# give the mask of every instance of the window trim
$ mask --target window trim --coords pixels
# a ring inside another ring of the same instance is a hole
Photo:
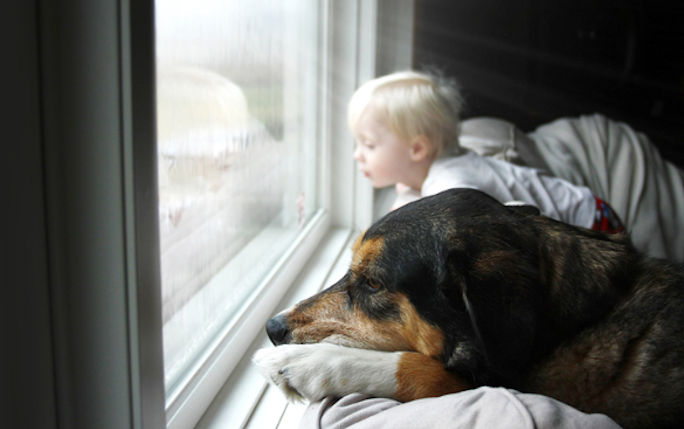
[[[159,281],[154,93],[154,26],[152,1],[108,0],[83,1],[66,0],[59,3],[39,2],[37,15],[41,113],[48,268],[56,408],[55,421],[57,427],[118,427],[143,428],[164,426],[163,402],[164,398],[161,338],[161,305]]]
[[[220,427],[229,427],[233,428],[246,427],[263,428],[259,423],[255,427],[254,419],[262,423],[265,418],[257,416],[265,411],[269,414],[282,414],[287,408],[284,395],[269,384],[251,363],[250,358],[257,349],[272,346],[264,331],[253,340],[244,357],[225,383],[195,427],[199,428]],[[356,233],[346,228],[338,228],[332,227],[328,232],[314,254],[298,276],[296,280],[297,287],[291,288],[278,305],[278,309],[286,308],[315,293],[342,277],[348,268],[351,257],[351,243],[356,239]],[[275,395],[272,394],[269,390],[275,390]],[[267,404],[260,404],[267,399]],[[274,429],[278,422],[273,422]]]
[[[209,405],[233,370],[243,358],[253,341],[263,329],[263,324],[273,312],[285,293],[329,229],[330,223],[329,215],[321,209],[308,224],[304,231],[252,294],[248,302],[221,332],[217,340],[195,366],[184,387],[168,400],[166,410],[168,428],[180,428],[193,427]]]

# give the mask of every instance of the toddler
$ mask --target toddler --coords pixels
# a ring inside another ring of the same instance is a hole
[[[458,142],[462,100],[457,85],[452,81],[428,74],[410,71],[395,73],[374,79],[361,86],[353,95],[348,105],[348,125],[356,140],[354,156],[360,170],[377,188],[395,185],[398,194],[393,209],[417,198],[436,194],[447,189],[461,187],[478,189],[503,202],[519,201],[537,207],[542,214],[569,224],[611,233],[625,230],[620,221],[607,203],[594,196],[589,189],[546,174],[542,171],[479,155],[460,146]]]

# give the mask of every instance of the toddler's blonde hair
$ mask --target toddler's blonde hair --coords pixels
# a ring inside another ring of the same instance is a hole
[[[429,139],[433,148],[433,156],[436,157],[445,152],[456,155],[462,151],[458,145],[458,138],[460,131],[460,115],[463,102],[458,85],[455,81],[431,74],[413,71],[400,71],[370,80],[358,88],[351,98],[348,105],[348,127],[354,134],[358,122],[365,109],[370,105],[385,116],[389,128],[402,140],[408,142],[421,135]]]

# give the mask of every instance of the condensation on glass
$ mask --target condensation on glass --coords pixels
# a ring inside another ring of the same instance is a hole
[[[183,378],[293,241],[316,209],[316,145],[319,83],[318,78],[318,2],[298,0],[156,0],[156,15],[158,158],[165,376],[167,392]]]

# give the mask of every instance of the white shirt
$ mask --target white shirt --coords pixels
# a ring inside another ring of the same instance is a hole
[[[486,193],[503,203],[511,201],[520,201],[537,207],[543,215],[574,225],[588,228],[592,226],[594,220],[595,200],[593,194],[588,188],[574,185],[562,179],[550,176],[537,169],[520,166],[488,157],[482,157],[471,151],[459,156],[438,158],[432,165],[421,189],[421,197],[433,195],[451,188],[470,188],[477,189]]]

